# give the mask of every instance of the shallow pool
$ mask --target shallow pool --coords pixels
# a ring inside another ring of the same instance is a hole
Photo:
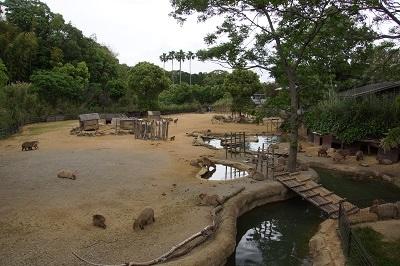
[[[239,170],[239,169],[221,164],[216,164],[216,168],[210,168],[210,172],[206,175],[205,179],[212,180],[224,181],[231,180],[244,177],[248,175],[248,172]]]
[[[238,218],[237,229],[237,246],[235,252],[228,260],[227,265],[310,265],[308,254],[308,243],[310,239],[316,232],[320,223],[324,220],[322,213],[311,204],[299,198],[295,198],[284,202],[268,204],[251,211]],[[371,205],[372,200],[379,198],[388,201],[395,201],[400,200],[400,188],[388,183],[373,180],[365,181],[355,181],[348,176],[344,176],[332,171],[316,169],[320,176],[320,183],[324,185],[328,190],[334,191],[339,195],[346,198],[351,202],[362,208]]]
[[[250,142],[246,143],[246,149],[252,151],[258,151],[258,148],[262,149],[264,144],[264,149],[266,149],[272,144],[278,143],[279,139],[277,136],[257,136],[258,141],[254,142]]]
[[[207,139],[209,140],[204,140],[204,143],[209,145],[213,147],[218,149],[222,149],[224,148],[221,144],[221,139]]]

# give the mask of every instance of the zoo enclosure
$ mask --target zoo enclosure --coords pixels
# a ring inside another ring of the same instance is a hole
[[[371,257],[365,249],[362,243],[351,227],[349,219],[344,207],[340,203],[339,210],[339,216],[338,220],[339,228],[339,233],[342,245],[343,251],[350,265],[358,265],[373,266],[375,265]]]
[[[251,135],[246,136],[246,132],[232,132],[229,134],[225,134],[222,140],[221,139],[221,143],[225,150],[225,158],[228,159],[228,157],[233,158],[242,157],[249,153],[252,157],[251,162],[255,164],[256,171],[262,174],[267,178],[270,177],[274,180],[275,174],[275,151],[274,146],[272,143],[268,146],[262,143],[261,147],[258,147],[257,151],[251,151],[246,148],[248,143],[250,142],[249,139]],[[259,134],[256,134],[257,139]]]

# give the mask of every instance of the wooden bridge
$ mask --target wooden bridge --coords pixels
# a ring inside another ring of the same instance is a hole
[[[311,177],[303,177],[303,178],[296,173],[289,174],[288,172],[283,174],[277,175],[276,180],[278,181],[294,192],[299,195],[304,199],[308,201],[328,215],[328,217],[333,218],[338,218],[339,212],[339,206],[342,202],[342,206],[348,215],[356,213],[359,211],[359,208],[346,200],[347,199],[342,198],[330,191],[325,188],[320,184],[318,184],[311,179]]]

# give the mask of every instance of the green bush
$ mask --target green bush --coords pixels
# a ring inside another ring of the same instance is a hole
[[[341,99],[334,96],[326,100],[322,101],[305,115],[305,124],[312,130],[324,134],[333,133],[337,138],[345,143],[351,143],[358,140],[368,138],[381,138],[389,129],[400,125],[400,109],[396,103],[392,98],[371,96],[371,97],[360,99],[359,98]]]

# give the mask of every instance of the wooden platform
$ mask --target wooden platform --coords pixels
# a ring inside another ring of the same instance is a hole
[[[288,175],[288,173],[277,177],[277,180],[288,188],[293,191],[299,195],[304,199],[308,201],[320,209],[324,212],[331,218],[338,218],[339,210],[339,206],[342,201],[343,205],[348,215],[353,214],[358,212],[359,208],[346,200],[340,197],[333,192],[328,190],[321,185],[316,183],[310,178],[301,177],[297,174]]]

